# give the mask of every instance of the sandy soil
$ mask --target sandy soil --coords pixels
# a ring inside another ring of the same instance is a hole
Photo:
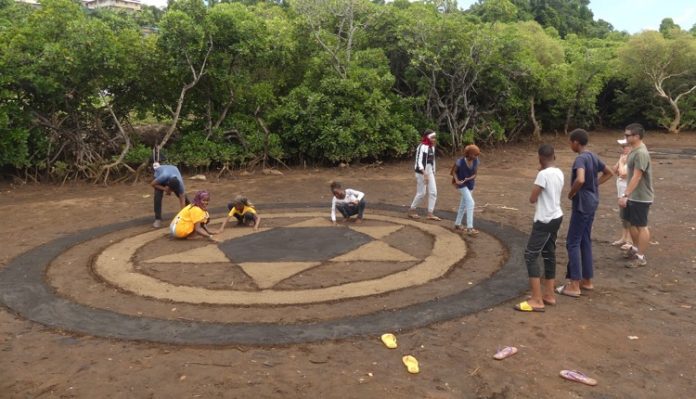
[[[231,398],[264,397],[515,398],[692,398],[696,379],[696,361],[692,360],[696,342],[696,281],[696,202],[692,194],[696,172],[696,135],[685,133],[677,137],[654,133],[645,138],[648,147],[662,151],[653,158],[657,199],[650,213],[653,244],[648,252],[649,266],[639,270],[626,270],[620,253],[608,244],[619,237],[615,186],[611,181],[602,187],[602,201],[594,224],[595,291],[576,299],[562,297],[543,314],[525,314],[512,311],[513,302],[466,317],[398,334],[399,349],[387,350],[376,337],[282,347],[189,347],[102,339],[56,331],[26,320],[0,308],[0,398]],[[0,186],[0,214],[2,218],[0,268],[25,251],[62,236],[88,228],[151,215],[152,202],[147,184],[102,187],[84,184]],[[370,201],[407,206],[416,190],[409,161],[375,167],[353,166],[341,169],[295,169],[278,176],[252,175],[217,181],[187,181],[188,190],[206,188],[213,193],[213,206],[222,206],[237,193],[244,193],[257,203],[292,202],[330,202],[329,181],[336,178],[366,192]],[[536,170],[536,145],[516,145],[484,150],[475,196],[477,216],[529,231],[534,208],[526,203]],[[154,265],[146,272],[160,279],[218,288],[224,271],[217,269],[215,276],[190,280],[179,270],[164,270]],[[452,161],[440,158],[438,176],[439,193],[438,208],[452,210],[458,203],[458,195],[448,183],[447,170]],[[590,148],[612,164],[619,155],[615,141],[620,131],[593,134]],[[472,256],[483,259],[502,254],[494,239],[467,240]],[[594,388],[559,379],[560,369],[578,369],[600,381]],[[315,275],[286,282],[288,290],[313,285],[317,279],[345,279],[345,275],[316,271]],[[564,137],[547,139],[556,143],[558,163],[567,176],[573,157]],[[333,305],[342,312],[363,311],[365,303],[348,301],[331,305],[317,305],[313,311],[317,318],[329,313]],[[410,376],[400,362],[403,354],[412,354],[420,360],[421,374]],[[491,358],[498,346],[515,345],[521,352],[499,363]],[[564,275],[566,258],[564,243],[567,220],[561,228],[558,253],[558,276]],[[82,293],[96,301],[108,290],[97,286]],[[489,271],[479,270],[458,280],[479,281]],[[69,291],[71,280],[80,277],[66,270],[61,287]],[[164,304],[143,311],[166,313],[171,306]],[[259,319],[281,318],[283,311],[270,311]],[[165,211],[173,212],[176,201],[165,197]],[[210,318],[231,319],[210,309]],[[400,292],[394,297],[409,301],[409,292]],[[115,290],[110,297],[115,308],[119,303]],[[669,149],[683,151],[680,155],[666,154]],[[64,254],[66,264],[74,253]],[[121,311],[139,312],[133,307]]]

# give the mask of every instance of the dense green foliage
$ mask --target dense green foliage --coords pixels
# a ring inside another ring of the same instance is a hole
[[[165,11],[150,6],[137,13],[84,9],[74,0],[42,0],[40,9],[6,0],[0,0],[0,167],[9,172],[60,179],[83,178],[106,181],[111,176],[129,176],[147,164],[154,145],[162,149],[170,162],[202,170],[285,163],[329,163],[382,160],[407,156],[419,140],[419,132],[428,127],[439,130],[442,146],[455,152],[470,141],[483,144],[526,138],[539,139],[542,132],[566,132],[574,128],[619,127],[634,121],[673,132],[696,126],[696,26],[687,31],[666,17],[658,30],[631,35],[615,31],[608,22],[594,19],[587,0],[480,0],[468,10],[459,10],[453,0],[404,1],[336,0],[232,1],[172,0]]]

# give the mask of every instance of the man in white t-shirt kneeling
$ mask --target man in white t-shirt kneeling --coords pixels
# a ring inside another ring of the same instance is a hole
[[[562,171],[555,166],[555,154],[553,146],[544,144],[539,147],[538,153],[540,166],[530,197],[530,203],[535,204],[535,210],[533,228],[525,252],[525,258],[531,291],[531,298],[514,306],[515,310],[529,312],[543,312],[546,305],[555,305],[554,285],[555,281],[556,261],[555,255],[557,234],[562,222],[563,213],[560,204],[561,193],[564,183],[564,176]],[[537,261],[540,253],[543,259],[544,267],[543,277]]]

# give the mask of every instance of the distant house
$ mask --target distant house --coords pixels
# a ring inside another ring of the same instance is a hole
[[[106,8],[118,10],[141,11],[141,4],[140,0],[86,0],[82,2],[86,8],[91,9]]]
[[[40,7],[39,1],[37,0],[14,0],[17,2],[29,5],[35,7]]]

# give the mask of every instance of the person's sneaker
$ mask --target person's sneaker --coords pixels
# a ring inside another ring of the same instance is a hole
[[[636,268],[643,267],[647,265],[647,261],[645,257],[640,257],[636,256],[636,259],[633,260],[625,265],[626,268]]]
[[[629,259],[636,259],[636,254],[638,253],[637,249],[633,246],[631,246],[624,254],[624,258]]]
[[[161,226],[161,220],[157,219],[156,219],[153,224],[153,228],[160,228]]]

